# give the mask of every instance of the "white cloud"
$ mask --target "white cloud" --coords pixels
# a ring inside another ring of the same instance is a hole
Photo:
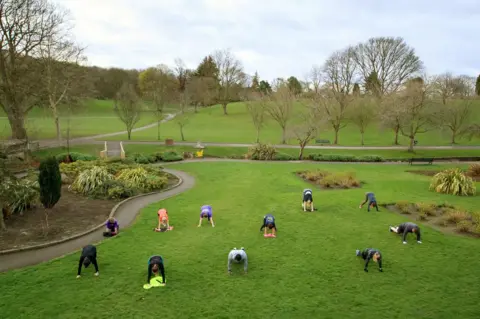
[[[142,68],[163,63],[171,65],[176,57],[182,58],[189,67],[195,67],[204,56],[217,49],[231,48],[242,61],[248,73],[259,72],[260,77],[268,80],[292,75],[303,78],[313,64],[321,64],[334,51],[375,36],[401,36],[416,49],[430,73],[449,71],[474,75],[480,74],[480,62],[477,57],[480,48],[480,44],[475,40],[480,30],[480,7],[476,0],[459,0],[454,2],[443,0],[407,0],[395,2],[380,0],[339,0],[335,1],[319,0],[154,0],[55,0],[70,10],[75,20],[75,33],[78,41],[88,46],[87,53],[91,64],[107,67]]]

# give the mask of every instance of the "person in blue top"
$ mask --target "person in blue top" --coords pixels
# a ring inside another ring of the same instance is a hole
[[[314,209],[313,202],[313,197],[312,190],[310,189],[303,189],[302,206],[304,210],[306,212],[308,207],[313,213]]]
[[[119,231],[119,226],[118,222],[115,218],[111,217],[105,223],[106,230],[103,234],[103,236],[107,237],[111,237],[117,235]]]
[[[368,211],[370,211],[370,208],[375,207],[377,211],[379,211],[377,201],[375,196],[374,193],[370,192],[366,192],[365,194],[366,196],[364,201],[360,204],[359,208],[362,208],[364,204],[368,202]]]
[[[213,214],[211,205],[205,205],[201,207],[200,219],[199,222],[198,227],[201,227],[203,219],[206,218],[211,223],[212,227],[215,227],[213,219]]]
[[[260,229],[260,231],[264,230],[264,237],[276,237],[276,232],[277,230],[275,222],[275,218],[272,214],[269,214],[265,215],[263,220],[263,224]],[[267,232],[267,228],[271,230],[271,234],[269,235]]]

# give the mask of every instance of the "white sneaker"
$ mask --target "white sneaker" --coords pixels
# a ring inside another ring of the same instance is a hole
[[[421,244],[422,242],[421,241],[417,241],[417,243]]]
[[[405,241],[403,241],[403,244],[407,244],[407,242]]]

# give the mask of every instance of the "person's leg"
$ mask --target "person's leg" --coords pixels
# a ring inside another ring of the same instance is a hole
[[[375,202],[375,206],[377,213],[379,211],[377,202]]]
[[[394,227],[390,226],[390,232],[398,233],[398,227]]]
[[[314,207],[313,200],[311,202],[311,212],[315,211],[314,210]]]

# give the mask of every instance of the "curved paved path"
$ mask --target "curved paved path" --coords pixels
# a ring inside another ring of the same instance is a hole
[[[102,228],[96,231],[79,238],[56,245],[35,250],[28,250],[10,254],[0,255],[0,272],[23,267],[33,265],[63,256],[78,250],[84,246],[89,244],[96,243],[104,239],[102,234],[105,229]],[[192,188],[195,184],[195,180],[192,176],[180,171],[168,169],[164,169],[165,172],[172,173],[182,178],[183,183],[177,187],[168,191],[145,196],[134,199],[127,202],[118,209],[115,216],[118,220],[122,228],[124,228],[132,224],[141,209],[148,205],[171,197],[184,192]]]

